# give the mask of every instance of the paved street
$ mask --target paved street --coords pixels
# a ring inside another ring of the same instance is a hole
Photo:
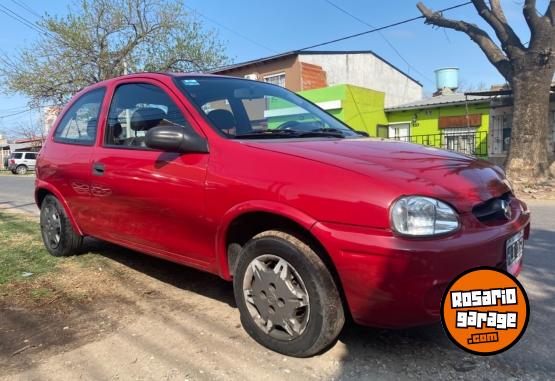
[[[555,201],[531,201],[529,205],[533,214],[532,238],[526,243],[525,266],[520,278],[530,298],[532,315],[527,331],[519,343],[503,354],[489,357],[474,356],[461,351],[448,340],[439,325],[399,331],[379,330],[349,325],[343,332],[338,343],[330,351],[310,359],[294,359],[271,353],[254,343],[239,327],[238,311],[234,306],[230,284],[204,273],[180,268],[165,262],[128,252],[109,254],[99,249],[99,253],[132,269],[159,296],[142,302],[146,305],[122,329],[76,348],[70,348],[38,363],[21,373],[11,375],[6,379],[92,379],[310,379],[481,379],[555,379],[555,365],[552,346],[555,338],[555,262],[553,258],[555,242]],[[0,203],[36,213],[36,209],[32,204],[33,177],[0,176]],[[188,306],[185,313],[179,306]]]
[[[27,176],[20,176],[8,174],[0,175],[0,209],[8,209],[30,213],[38,214],[38,209],[34,202],[34,197],[33,193],[34,189],[34,183],[35,177],[31,175]]]

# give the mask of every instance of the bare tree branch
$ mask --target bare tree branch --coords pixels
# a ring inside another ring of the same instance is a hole
[[[420,2],[416,5],[426,19],[426,23],[463,32],[467,34],[481,49],[489,60],[507,80],[511,86],[513,101],[512,126],[510,145],[505,165],[506,171],[511,178],[533,182],[549,174],[548,168],[552,165],[554,157],[548,144],[551,129],[548,122],[549,108],[549,93],[555,70],[555,0],[550,0],[545,16],[538,14],[535,0],[524,0],[523,13],[531,33],[529,48],[524,48],[520,40],[508,23],[502,9],[500,0],[489,0],[489,7],[485,0],[471,0],[480,15],[494,30],[501,44],[497,45],[484,30],[469,22],[448,19],[438,12],[433,12]]]
[[[555,0],[550,0],[550,3],[545,14],[546,17],[550,19],[551,23],[552,26],[555,27]]]
[[[519,38],[510,26],[499,18],[489,9],[484,0],[471,0],[480,15],[494,30],[498,38],[501,42],[504,50],[510,57],[515,57],[521,54],[525,48]],[[499,4],[497,4],[497,5],[500,10]]]
[[[488,59],[500,72],[509,82],[512,77],[512,68],[508,57],[495,43],[488,34],[477,26],[463,21],[447,19],[440,13],[434,12],[428,8],[421,2],[418,2],[417,7],[426,19],[426,23],[441,27],[452,29],[466,33],[481,49],[485,54]]]
[[[533,32],[537,26],[540,17],[537,13],[536,4],[536,0],[525,0],[525,2],[523,8],[523,14],[526,21],[531,31]]]
[[[508,22],[506,18],[503,10],[500,4],[500,0],[490,0],[490,3],[491,9],[494,15],[502,22],[506,24],[508,24]]]

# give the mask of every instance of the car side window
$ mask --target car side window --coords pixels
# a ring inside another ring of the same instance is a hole
[[[37,154],[35,153],[26,153],[25,158],[28,160],[36,160]]]
[[[64,143],[86,145],[93,145],[96,138],[98,119],[105,92],[105,88],[98,88],[83,95],[72,105],[62,118],[54,134],[54,141]]]
[[[187,128],[191,128],[179,109],[166,92],[155,85],[143,83],[121,84],[115,91],[110,108],[104,140],[106,146],[116,146],[122,148],[147,149],[145,142],[145,135],[148,130],[155,127],[172,125]]]

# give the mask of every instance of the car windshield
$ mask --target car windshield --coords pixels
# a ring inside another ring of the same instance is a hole
[[[319,137],[339,138],[360,136],[359,134],[310,102],[290,91],[278,86],[260,82],[235,78],[215,77],[188,77],[177,78],[178,84],[187,97],[200,109],[214,128],[225,137],[241,139]]]

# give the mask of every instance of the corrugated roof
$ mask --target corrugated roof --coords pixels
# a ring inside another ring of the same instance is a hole
[[[497,96],[512,95],[512,91],[513,90],[508,87],[502,87],[500,88],[487,90],[483,90],[467,92],[466,94],[470,95],[491,96]],[[551,86],[551,92],[555,91],[555,82],[553,82]]]
[[[491,96],[481,96],[467,95],[463,93],[454,93],[452,94],[447,94],[420,100],[387,108],[384,111],[395,111],[410,110],[428,108],[432,108],[444,105],[464,104],[467,103],[472,104],[485,102],[490,100]]]

